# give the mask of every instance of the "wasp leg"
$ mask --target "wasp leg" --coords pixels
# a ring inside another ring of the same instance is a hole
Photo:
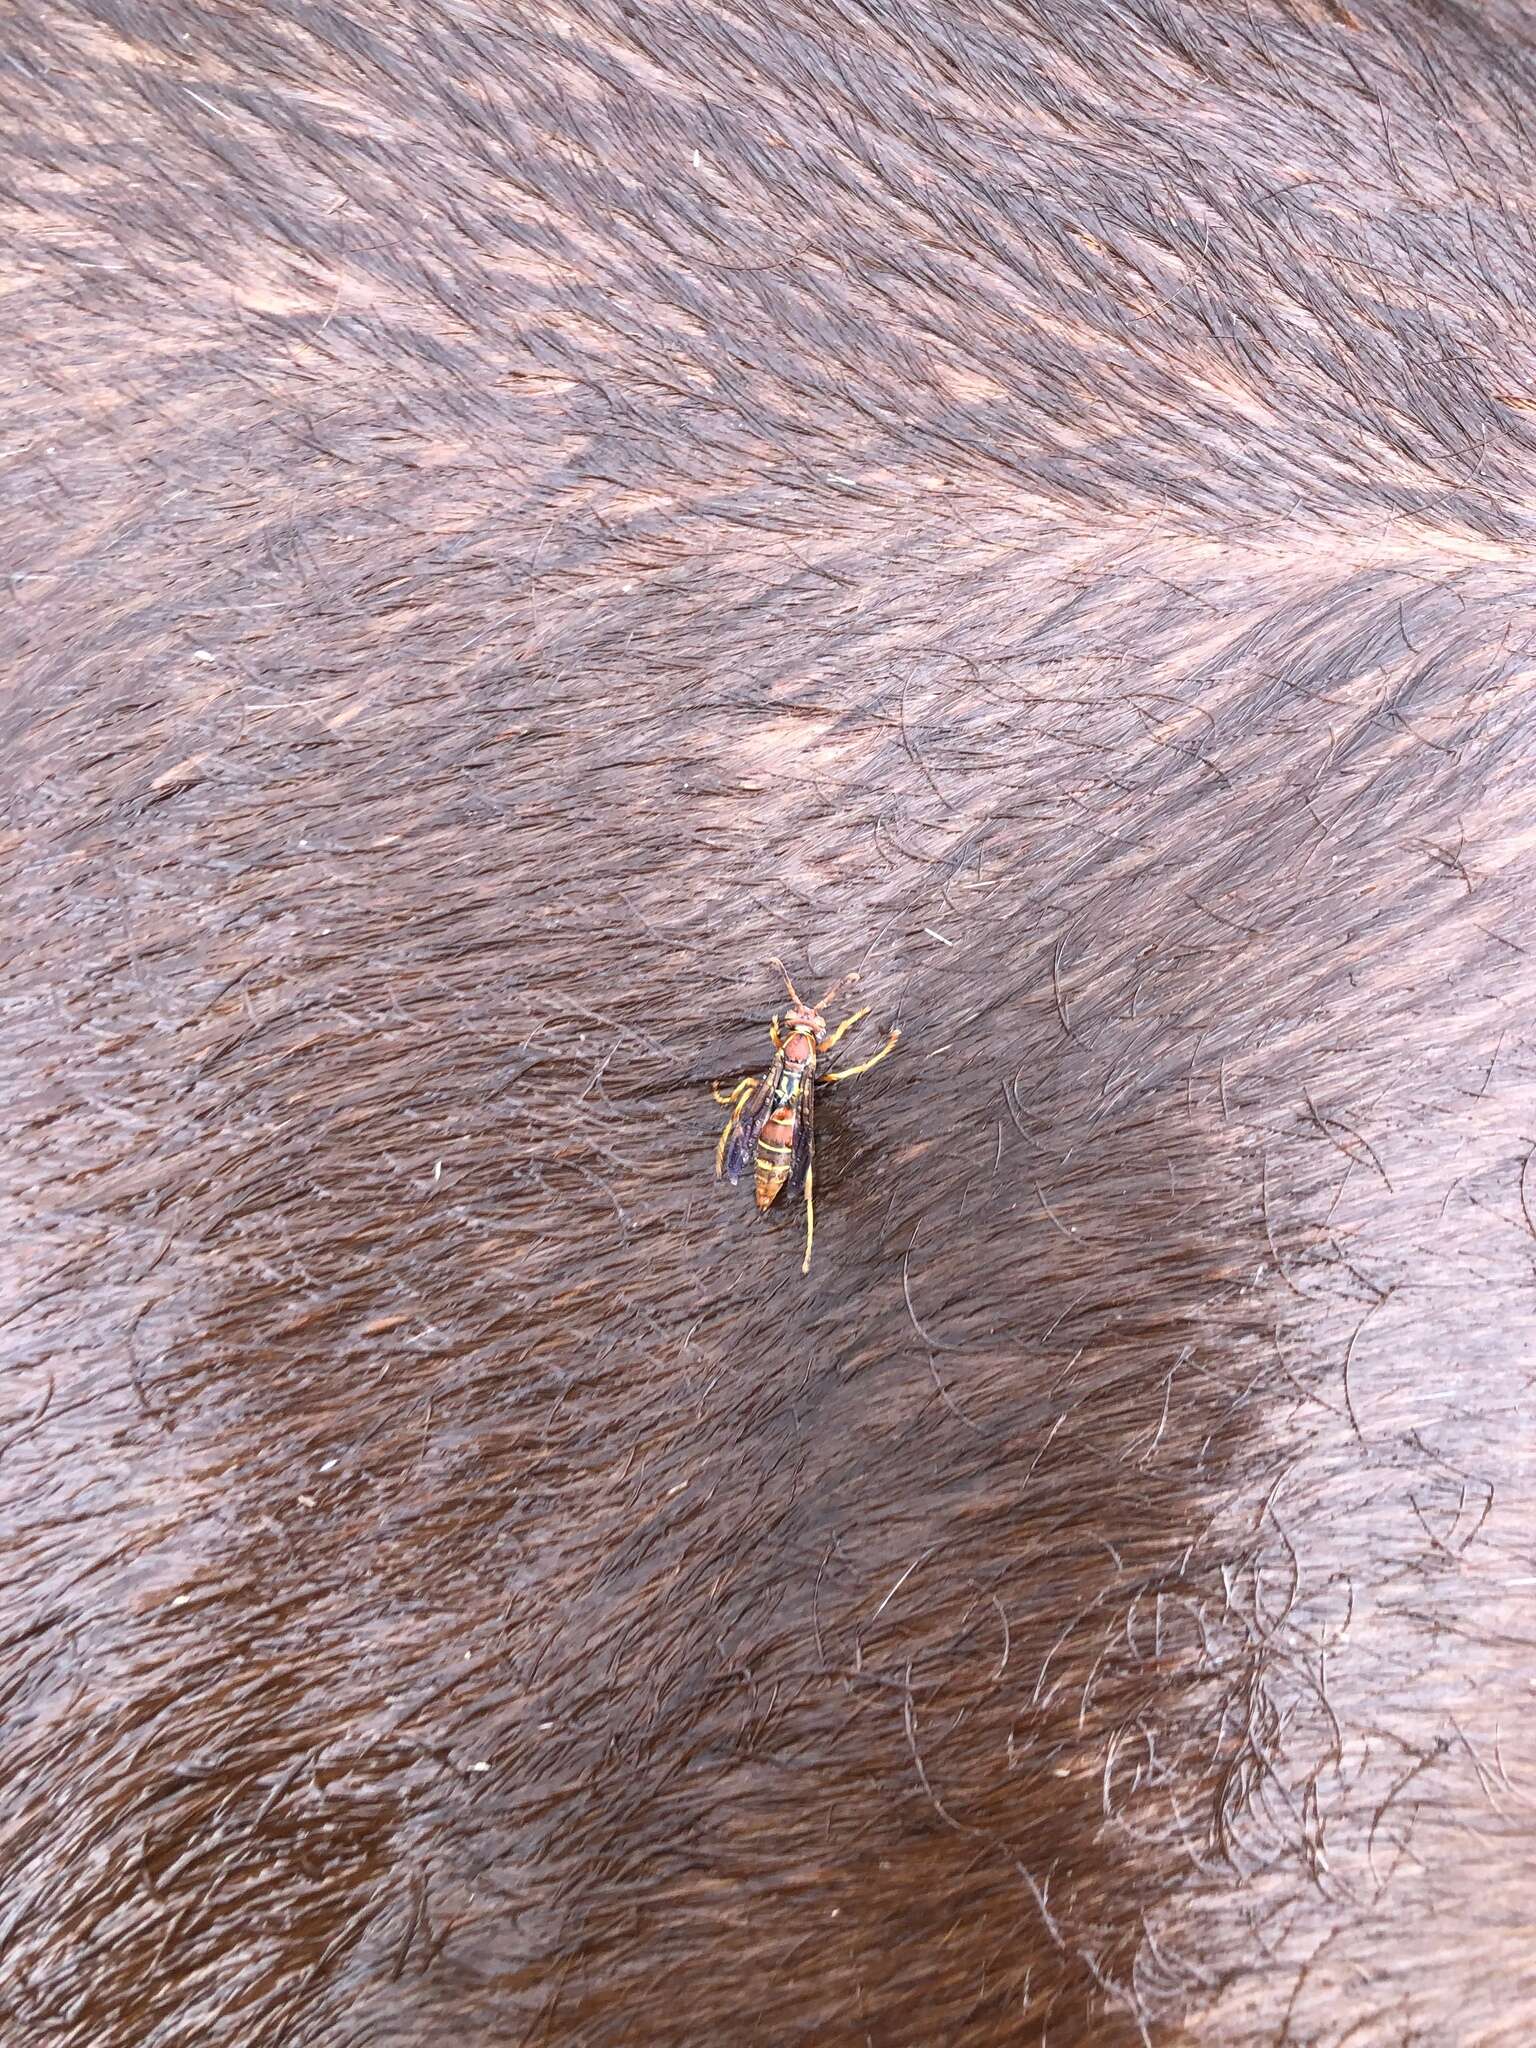
[[[866,1072],[877,1065],[893,1051],[901,1035],[899,1027],[892,1031],[885,1045],[870,1058],[852,1067],[818,1077],[822,1085],[838,1082]]]
[[[783,1044],[780,1029],[780,1016],[776,1013],[770,1021],[769,1030],[772,1043],[776,1052],[783,1050]]]
[[[866,1006],[851,1015],[824,1040],[819,1050],[819,1056],[823,1057],[837,1045],[852,1026],[869,1014],[871,1006]]]
[[[814,1167],[813,1162],[807,1165],[805,1185],[805,1202],[807,1222],[806,1248],[802,1266],[802,1275],[807,1274],[809,1270],[814,1230],[813,1184]]]
[[[712,1084],[712,1094],[717,1103],[723,1106],[732,1106],[742,1094],[749,1091],[751,1087],[755,1086],[759,1077],[750,1076],[744,1078],[736,1084],[728,1092],[722,1093],[718,1084]]]
[[[757,1086],[758,1076],[749,1076],[744,1078],[729,1097],[720,1096],[717,1088],[713,1091],[717,1100],[729,1105],[731,1112],[722,1131],[717,1145],[716,1166],[717,1179],[723,1172],[727,1146],[740,1121],[744,1107],[752,1091]]]
[[[716,1164],[716,1174],[718,1179],[723,1173],[726,1150],[729,1142],[736,1129],[740,1119],[740,1105],[738,1104],[733,1110],[722,1131],[717,1145]]]

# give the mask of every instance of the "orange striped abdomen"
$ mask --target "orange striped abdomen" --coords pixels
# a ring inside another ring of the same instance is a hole
[[[792,1101],[776,1106],[762,1126],[758,1138],[755,1157],[755,1196],[758,1210],[766,1209],[776,1198],[790,1172],[797,1115],[796,1104]]]

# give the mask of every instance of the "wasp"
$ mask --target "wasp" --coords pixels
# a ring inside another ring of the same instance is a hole
[[[716,1172],[736,1184],[749,1163],[753,1166],[757,1209],[765,1211],[788,1185],[790,1201],[803,1191],[806,1215],[806,1242],[802,1273],[809,1271],[814,1231],[813,1176],[815,1090],[866,1072],[888,1056],[900,1038],[900,1028],[892,1030],[884,1046],[870,1058],[845,1069],[822,1073],[818,1068],[852,1027],[870,1013],[867,1004],[830,1031],[823,1012],[833,996],[859,978],[856,972],[835,983],[814,1006],[802,1002],[782,961],[773,960],[786,982],[791,1001],[781,1019],[776,1013],[769,1028],[775,1055],[765,1075],[745,1077],[726,1092],[715,1086],[714,1097],[731,1111],[716,1148]]]

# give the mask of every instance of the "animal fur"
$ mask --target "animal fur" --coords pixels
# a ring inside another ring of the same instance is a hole
[[[0,1306],[0,2009],[19,2048],[709,2048],[1524,2043],[1536,2033],[1533,1316],[1533,474],[1528,11],[1508,5],[838,0],[193,6],[186,0],[17,0],[0,65],[6,613],[0,722],[4,1296]],[[816,1266],[799,1282],[797,1229],[716,1197],[710,1083],[760,1059],[779,951],[811,981],[857,966],[903,1051],[820,1119]]]

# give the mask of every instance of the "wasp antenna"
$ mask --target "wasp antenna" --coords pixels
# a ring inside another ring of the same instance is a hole
[[[841,977],[831,985],[816,1005],[818,1011],[824,1011],[826,1006],[839,991],[849,987],[860,979],[860,970],[855,970]]]
[[[777,967],[784,979],[792,999],[797,1006],[801,1006],[801,1002],[787,969],[782,961],[775,956],[769,963]]]

